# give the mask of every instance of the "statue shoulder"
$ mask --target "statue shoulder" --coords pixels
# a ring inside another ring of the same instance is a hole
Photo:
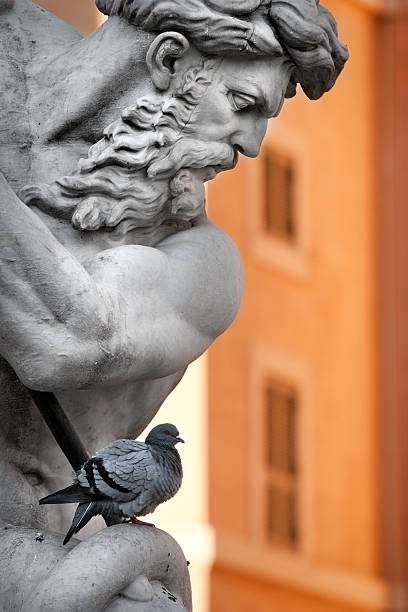
[[[184,337],[187,329],[193,330],[193,336],[200,338],[195,357],[202,353],[214,339],[229,327],[238,312],[243,292],[243,268],[240,253],[234,242],[228,235],[209,220],[203,218],[188,229],[169,236],[154,247],[135,245],[125,245],[102,252],[87,265],[87,270],[99,286],[115,289],[117,296],[121,295],[121,303],[131,304],[130,313],[138,313],[137,321],[141,312],[150,312],[157,328],[158,321],[167,321],[165,329],[174,331],[178,326],[169,324],[169,320],[183,323]],[[198,344],[194,339],[191,346]]]
[[[179,267],[181,281],[178,288],[174,284],[174,291],[179,290],[189,304],[188,312],[194,326],[207,336],[213,339],[227,329],[234,319],[237,313],[241,302],[243,290],[243,268],[241,256],[237,246],[231,237],[213,223],[207,219],[201,219],[190,229],[168,238],[158,245],[160,250],[165,253],[173,264],[172,269]]]

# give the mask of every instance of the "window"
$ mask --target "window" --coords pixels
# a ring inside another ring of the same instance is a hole
[[[311,461],[312,452],[311,387],[309,367],[303,356],[285,350],[278,346],[254,340],[249,344],[249,388],[248,401],[250,408],[249,430],[250,436],[250,463],[251,467],[249,485],[250,497],[250,534],[254,543],[269,554],[297,555],[312,550],[313,521],[312,516]]]
[[[265,534],[268,541],[293,548],[297,545],[298,535],[297,512],[297,493],[296,436],[296,413],[297,409],[296,390],[291,386],[269,379],[265,382],[264,395],[264,453],[265,469],[264,498]]]
[[[264,228],[267,234],[283,239],[289,242],[294,242],[296,238],[294,192],[295,194],[294,186],[295,174],[293,161],[287,156],[278,153],[270,149],[266,153],[263,159],[264,169]]]
[[[311,179],[311,158],[307,143],[300,138],[298,131],[275,126],[267,136],[259,157],[255,160],[243,163],[244,185],[243,196],[247,226],[247,238],[244,242],[244,255],[253,258],[254,262],[261,262],[292,277],[305,277],[309,272],[310,234],[310,216],[312,186]]]

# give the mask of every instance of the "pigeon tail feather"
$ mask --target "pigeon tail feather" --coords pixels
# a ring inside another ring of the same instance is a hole
[[[72,524],[66,535],[64,539],[63,544],[64,545],[68,543],[72,536],[85,526],[90,520],[93,516],[97,514],[96,509],[97,504],[93,501],[86,503],[80,503],[77,508],[74,517]]]
[[[52,504],[75,503],[89,502],[93,500],[94,496],[90,493],[86,492],[79,484],[76,483],[72,485],[54,493],[47,496],[39,500],[39,504]]]

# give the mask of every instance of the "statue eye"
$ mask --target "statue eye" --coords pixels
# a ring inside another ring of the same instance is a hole
[[[254,96],[240,92],[231,91],[228,95],[231,104],[234,110],[238,111],[243,110],[249,107],[255,106],[257,102]]]

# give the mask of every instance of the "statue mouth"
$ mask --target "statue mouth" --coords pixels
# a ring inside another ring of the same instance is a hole
[[[224,160],[221,164],[215,164],[207,166],[205,169],[210,172],[212,170],[214,174],[208,177],[210,178],[205,178],[203,182],[213,179],[215,175],[225,171],[232,170],[236,167],[238,163],[240,158],[240,154],[244,154],[242,147],[238,145],[234,145],[231,149],[231,153],[229,157]]]
[[[239,158],[240,154],[244,155],[244,151],[242,147],[239,145],[234,145],[234,155],[233,164],[231,168],[229,169],[231,169],[235,168],[239,160]]]

